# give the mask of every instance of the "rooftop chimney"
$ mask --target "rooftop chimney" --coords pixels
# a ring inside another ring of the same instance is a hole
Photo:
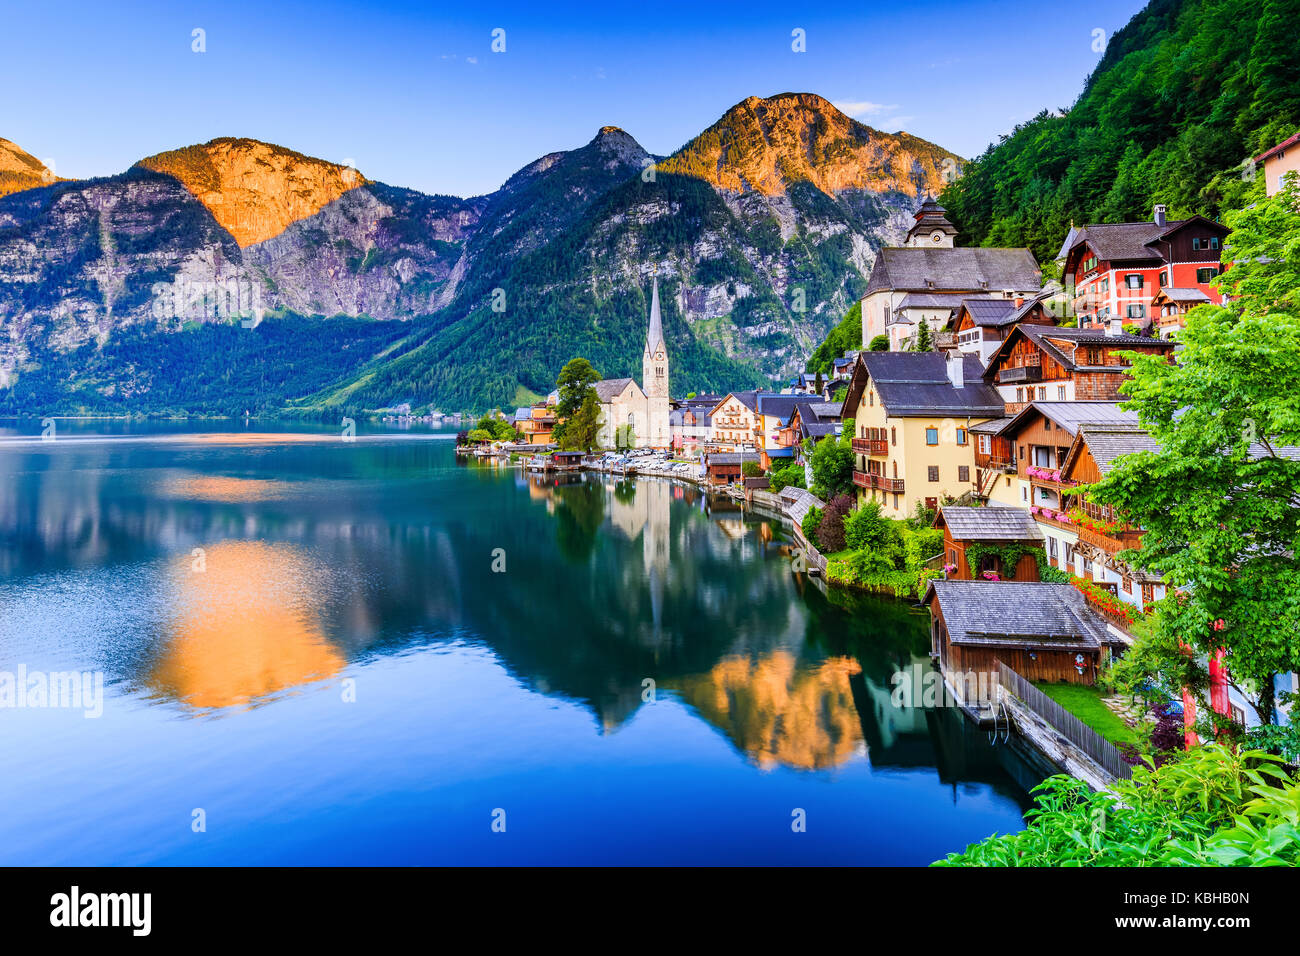
[[[1122,320],[1119,316],[1111,317],[1106,327],[1106,336],[1113,337],[1123,335]]]
[[[1153,214],[1155,225],[1162,228],[1166,225],[1166,214],[1167,208],[1165,204],[1155,204]]]
[[[1023,307],[1025,299],[1022,294],[1017,293],[1014,298],[1014,304],[1017,309]]]
[[[949,355],[947,362],[948,374],[949,380],[953,387],[959,389],[964,388],[964,358],[963,354],[957,351],[952,351]]]

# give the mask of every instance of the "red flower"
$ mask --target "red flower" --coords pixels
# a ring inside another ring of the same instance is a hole
[[[1214,621],[1213,627],[1215,631],[1221,631],[1225,629],[1226,623],[1224,619],[1220,618]]]

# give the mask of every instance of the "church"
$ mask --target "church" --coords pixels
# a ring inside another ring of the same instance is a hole
[[[647,339],[643,354],[643,386],[638,386],[633,378],[604,379],[594,384],[602,408],[598,443],[607,448],[632,447],[668,448],[671,442],[669,425],[668,358],[662,327],[659,296],[656,276],[653,283]]]

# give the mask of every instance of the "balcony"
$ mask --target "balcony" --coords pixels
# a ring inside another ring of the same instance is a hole
[[[889,453],[889,444],[887,439],[852,438],[852,449],[855,453],[865,455],[869,457],[887,457]]]
[[[1038,382],[1042,380],[1042,372],[1041,363],[1029,365],[1003,368],[998,372],[997,379],[999,384],[1018,384]]]
[[[1127,528],[1110,532],[1105,532],[1086,527],[1080,524],[1077,528],[1080,541],[1098,548],[1109,554],[1114,554],[1123,550],[1139,548],[1142,534],[1140,529]]]
[[[1032,483],[1042,485],[1048,488],[1060,491],[1077,487],[1077,481],[1061,478],[1059,470],[1041,466],[1027,465],[1020,472],[1020,477],[1027,479]]]
[[[904,480],[900,478],[890,478],[872,473],[854,470],[853,475],[853,483],[857,486],[867,490],[878,490],[886,492],[902,493],[904,489]]]

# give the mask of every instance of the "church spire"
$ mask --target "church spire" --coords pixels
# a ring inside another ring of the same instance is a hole
[[[657,275],[654,275],[646,350],[646,354],[652,355],[661,350],[665,351],[664,344],[657,279]]]

